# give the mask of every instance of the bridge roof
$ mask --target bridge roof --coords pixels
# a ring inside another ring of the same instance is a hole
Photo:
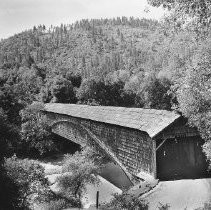
[[[130,128],[137,129],[141,131],[147,132],[150,137],[154,137],[171,124],[177,119],[182,116],[172,111],[149,109],[137,108],[113,107],[109,106],[94,106],[84,105],[68,104],[50,103],[45,105],[45,111],[80,118],[111,124],[117,125]]]

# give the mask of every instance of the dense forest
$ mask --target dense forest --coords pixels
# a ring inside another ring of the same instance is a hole
[[[211,49],[208,16],[195,12],[198,7],[202,9],[207,7],[197,3],[195,7],[179,2],[175,8],[169,1],[163,1],[151,0],[150,3],[154,6],[161,6],[168,7],[172,13],[162,21],[121,17],[110,19],[81,20],[72,24],[46,28],[45,25],[34,26],[34,28],[15,35],[7,39],[0,40],[0,122],[1,160],[3,164],[3,157],[9,157],[15,153],[20,157],[35,157],[44,156],[53,151],[59,150],[55,137],[51,133],[45,119],[39,112],[44,103],[74,103],[94,105],[152,108],[156,109],[175,110],[188,118],[190,124],[197,127],[205,141],[203,148],[209,161],[211,157]],[[191,17],[194,21],[184,21],[184,14]],[[11,179],[2,172],[3,180]],[[9,163],[14,163],[14,159],[9,159]],[[15,193],[15,187],[11,193]]]

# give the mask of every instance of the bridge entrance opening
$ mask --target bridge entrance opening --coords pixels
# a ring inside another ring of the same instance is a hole
[[[197,136],[193,137],[183,137],[167,139],[163,145],[157,150],[157,175],[158,179],[163,180],[187,179],[195,178],[199,178],[210,177],[210,175],[208,172],[208,163],[206,162],[206,158],[202,150],[203,141],[200,137]],[[159,145],[161,140],[156,143]]]

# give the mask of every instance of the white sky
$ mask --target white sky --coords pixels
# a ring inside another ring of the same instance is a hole
[[[83,18],[110,18],[120,16],[125,16],[129,17],[131,16],[138,17],[142,17],[160,19],[164,13],[161,8],[153,8],[148,5],[146,0],[0,0],[0,38],[6,38],[14,34],[33,27],[34,25],[45,24],[46,26],[55,25],[59,25],[62,23],[72,23],[76,20],[79,20]],[[147,13],[144,11],[146,7],[151,11]]]

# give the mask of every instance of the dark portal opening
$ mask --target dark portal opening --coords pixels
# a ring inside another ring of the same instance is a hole
[[[202,150],[203,140],[198,136],[193,137],[178,137],[173,139],[167,139],[163,145],[157,150],[157,155],[156,159],[157,163],[157,175],[158,179],[163,180],[188,179],[190,179],[210,177],[210,173],[208,171],[208,164],[205,156]],[[157,146],[163,141],[161,140],[157,142]]]
[[[59,153],[66,154],[66,153],[73,154],[77,151],[81,151],[81,146],[78,144],[74,142],[63,137],[56,134],[54,134],[55,136],[55,141],[54,141],[59,151]]]
[[[42,158],[39,159],[43,162],[59,165],[62,164],[62,163],[64,159],[64,154],[73,154],[78,151],[81,151],[81,146],[78,144],[63,137],[53,133],[54,145],[55,143],[56,148],[55,150],[50,152],[45,156]]]

